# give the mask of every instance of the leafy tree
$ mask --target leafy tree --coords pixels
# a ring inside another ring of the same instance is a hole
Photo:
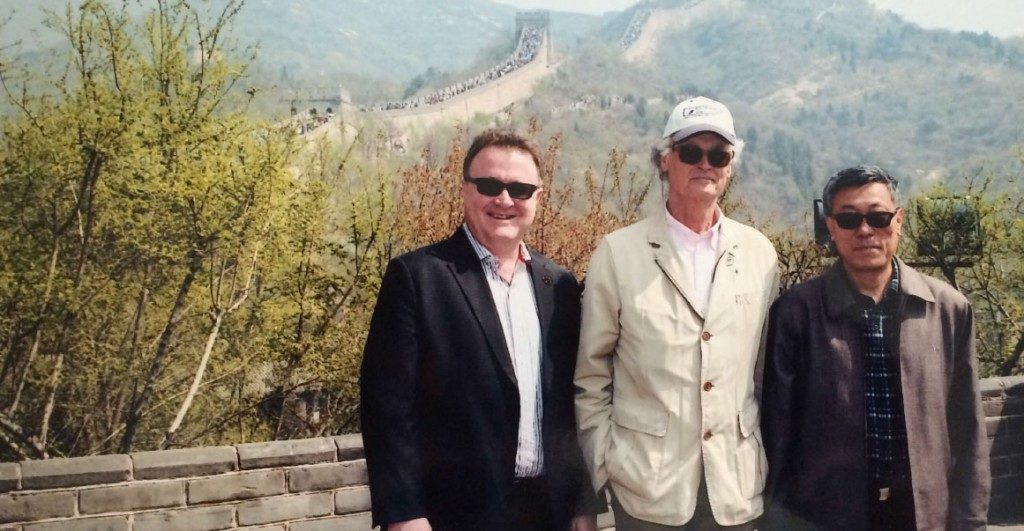
[[[993,179],[970,180],[963,191],[958,193],[942,185],[935,185],[923,195],[910,202],[907,208],[910,219],[908,227],[909,245],[903,248],[917,254],[910,259],[935,264],[929,268],[934,274],[944,278],[968,297],[974,310],[978,352],[983,374],[1002,376],[1021,373],[1024,348],[1024,266],[1024,201],[1018,193],[992,190]],[[975,234],[975,221],[981,229]]]

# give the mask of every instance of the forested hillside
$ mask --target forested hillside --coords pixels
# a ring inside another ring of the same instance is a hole
[[[622,145],[635,154],[638,165],[646,161],[645,145],[655,141],[674,102],[684,94],[707,94],[727,103],[733,110],[741,136],[747,140],[737,194],[771,216],[806,211],[828,175],[843,167],[862,162],[881,164],[900,176],[907,191],[921,191],[936,183],[953,183],[959,176],[988,171],[1014,177],[1022,175],[1015,153],[1024,136],[1024,47],[1021,38],[1006,42],[986,34],[925,30],[877,10],[863,0],[785,0],[777,2],[726,2],[712,15],[680,22],[684,27],[663,37],[653,58],[645,62],[625,62],[616,46],[595,39],[577,52],[572,61],[528,106],[528,113],[549,116],[549,109],[571,109],[573,102],[589,102],[547,120],[549,129],[567,131],[567,151],[594,158],[608,145]]]

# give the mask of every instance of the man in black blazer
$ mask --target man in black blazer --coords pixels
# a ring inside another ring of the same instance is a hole
[[[464,160],[462,192],[465,223],[448,239],[392,259],[384,276],[369,331],[361,373],[361,418],[372,500],[373,524],[388,530],[462,530],[555,531],[595,529],[595,496],[587,478],[576,436],[572,382],[578,337],[580,304],[578,284],[572,274],[525,246],[522,239],[533,221],[542,192],[538,152],[531,142],[511,131],[489,130],[475,138]]]

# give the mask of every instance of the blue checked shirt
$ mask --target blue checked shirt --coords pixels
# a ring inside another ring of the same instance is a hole
[[[861,301],[860,312],[864,359],[864,382],[867,460],[871,477],[882,484],[908,477],[908,458],[906,428],[903,411],[899,357],[897,348],[899,331],[898,324],[899,274],[897,265],[894,260],[892,280],[878,305],[869,298],[856,294]]]

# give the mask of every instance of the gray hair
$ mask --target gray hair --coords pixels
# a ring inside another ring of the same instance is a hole
[[[674,145],[686,139],[677,142],[672,140],[671,137],[664,137],[656,144],[651,149],[651,161],[663,181],[667,179],[667,173],[661,170],[660,159],[673,150]],[[738,164],[745,142],[738,138],[733,147],[734,154],[730,165]]]
[[[881,183],[886,185],[894,203],[897,207],[901,207],[901,200],[898,188],[898,181],[884,169],[874,165],[861,165],[841,170],[830,177],[826,183],[822,193],[823,207],[826,215],[832,214],[834,198],[843,189],[862,186],[872,183]]]

